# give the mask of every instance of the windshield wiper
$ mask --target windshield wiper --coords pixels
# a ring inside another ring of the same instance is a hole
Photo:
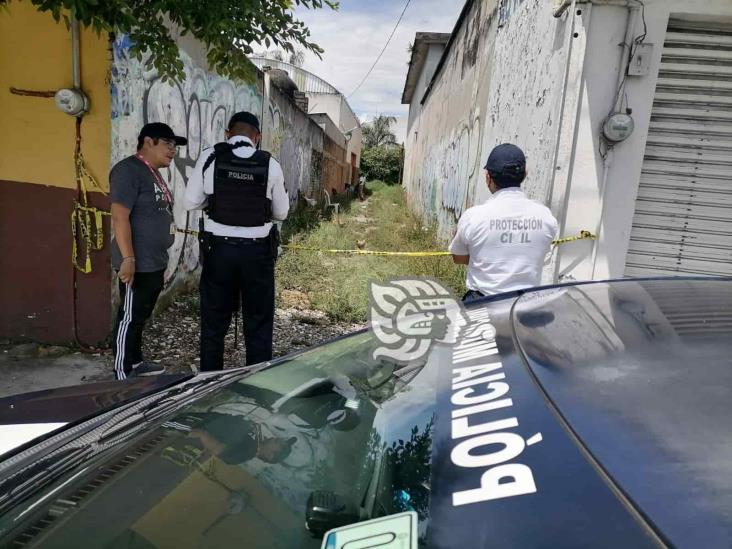
[[[190,402],[247,373],[239,370],[228,374],[191,379],[160,394],[149,396],[98,416],[62,432],[44,441],[37,450],[31,449],[0,463],[0,515],[16,504],[57,479],[65,473],[106,450],[130,438],[141,431],[151,423],[171,413]],[[36,452],[50,448],[54,448],[39,459]]]
[[[137,432],[143,427],[170,413],[196,399],[241,376],[243,372],[237,371],[231,373],[213,377],[197,378],[167,391],[162,395],[145,399],[119,412],[104,425],[100,426],[101,430],[93,441],[91,445],[102,445],[119,442],[119,440],[111,441],[117,436],[122,434],[125,439]]]
[[[0,481],[0,516],[21,501],[35,492],[43,485],[60,476],[64,472],[85,462],[92,454],[92,448],[72,447],[56,454],[51,458],[44,458],[34,462],[28,467]]]

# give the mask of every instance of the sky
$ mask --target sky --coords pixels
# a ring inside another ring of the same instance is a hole
[[[341,0],[339,11],[333,11],[328,8],[316,10],[308,10],[301,7],[295,10],[295,15],[307,25],[311,32],[311,39],[325,50],[321,61],[311,52],[306,53],[304,67],[333,85],[346,96],[353,110],[362,121],[367,121],[379,114],[402,116],[408,112],[408,105],[401,105],[401,96],[404,86],[410,56],[407,49],[417,32],[451,32],[464,3],[464,0],[411,0],[402,20],[385,52],[367,80],[355,94],[350,96],[375,60],[386,42],[407,0]]]

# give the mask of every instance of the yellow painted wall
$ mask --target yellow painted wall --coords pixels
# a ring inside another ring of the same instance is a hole
[[[53,98],[28,97],[11,94],[10,87],[34,90],[49,91],[72,86],[71,49],[71,33],[63,21],[56,23],[50,14],[41,13],[27,0],[11,1],[8,9],[0,11],[0,152],[0,180],[4,180],[50,185],[67,188],[75,188],[73,153],[75,145],[75,119],[56,108]],[[82,123],[83,151],[88,168],[103,187],[107,189],[110,157],[110,98],[109,71],[111,63],[107,33],[98,37],[93,31],[81,30],[81,72],[82,88],[89,97],[91,108]]]

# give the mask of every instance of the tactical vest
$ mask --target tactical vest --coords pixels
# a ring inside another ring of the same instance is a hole
[[[256,151],[250,158],[242,158],[235,155],[232,149],[250,145],[241,142],[234,145],[223,143],[216,144],[213,153],[204,166],[203,172],[214,160],[214,176],[213,193],[210,197],[206,211],[209,218],[218,223],[231,226],[252,227],[264,225],[272,220],[271,201],[266,195],[267,189],[270,154],[264,151]]]

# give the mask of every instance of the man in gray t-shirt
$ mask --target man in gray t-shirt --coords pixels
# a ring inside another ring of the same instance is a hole
[[[111,196],[113,203],[119,204],[130,210],[129,219],[134,257],[135,273],[164,271],[168,263],[168,248],[173,244],[174,236],[170,229],[173,222],[171,207],[164,194],[156,183],[150,169],[134,154],[126,158],[115,165],[110,174]],[[116,238],[112,242],[112,266],[117,271],[121,270],[122,254]]]
[[[143,127],[138,138],[137,153],[117,163],[110,172],[111,207],[114,236],[112,243],[112,264],[119,277],[120,303],[114,334],[114,371],[117,379],[124,379],[132,375],[149,375],[163,373],[163,368],[156,364],[144,362],[142,356],[142,331],[153,310],[164,283],[164,272],[168,262],[168,248],[173,244],[175,233],[172,210],[173,204],[172,193],[158,170],[170,165],[179,146],[188,144],[186,139],[175,135],[170,127],[161,123],[151,123]]]

